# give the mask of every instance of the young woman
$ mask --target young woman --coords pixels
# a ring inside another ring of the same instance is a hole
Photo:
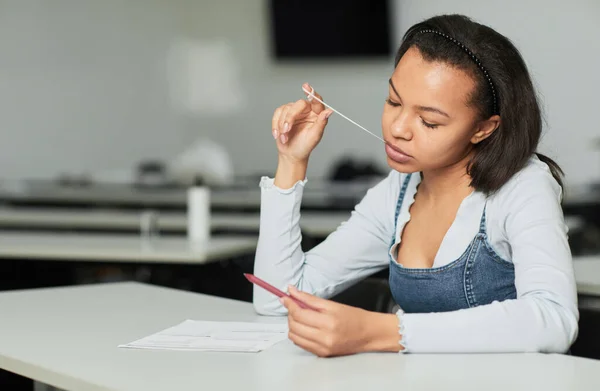
[[[382,129],[390,174],[368,192],[347,221],[318,246],[306,253],[301,250],[300,207],[309,156],[320,140],[331,112],[311,97],[276,108],[271,127],[280,154],[275,179],[262,178],[261,228],[254,273],[277,287],[289,287],[290,294],[318,310],[302,309],[289,299],[281,300],[257,287],[254,291],[254,305],[259,314],[272,315],[288,314],[290,339],[297,345],[322,357],[370,351],[430,352],[567,352],[578,331],[577,298],[566,228],[560,206],[562,190],[559,167],[548,157],[535,153],[543,127],[538,101],[524,60],[510,41],[494,30],[460,15],[443,15],[416,24],[408,30],[398,51],[382,116]],[[391,292],[400,309],[396,314],[375,313],[325,300],[358,281],[389,266]]]

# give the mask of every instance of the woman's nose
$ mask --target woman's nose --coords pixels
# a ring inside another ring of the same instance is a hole
[[[396,138],[400,138],[406,140],[411,140],[413,136],[413,133],[409,124],[409,120],[407,115],[404,115],[404,113],[400,113],[393,121],[391,124],[391,132],[392,136]]]

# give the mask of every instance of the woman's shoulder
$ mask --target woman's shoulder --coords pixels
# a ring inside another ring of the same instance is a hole
[[[536,203],[538,207],[546,207],[550,206],[553,211],[560,207],[562,196],[562,189],[560,185],[553,176],[549,166],[535,155],[530,158],[525,166],[518,172],[492,196],[490,196],[490,200],[496,207],[495,209],[508,213],[523,209]]]

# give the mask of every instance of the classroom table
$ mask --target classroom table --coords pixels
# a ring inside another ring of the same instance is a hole
[[[373,353],[334,358],[319,358],[296,347],[288,339],[261,353],[231,353],[118,349],[117,345],[135,340],[174,325],[186,319],[222,321],[248,321],[285,322],[285,318],[260,318],[254,312],[251,304],[165,288],[133,283],[109,284],[0,293],[0,313],[3,317],[0,327],[0,367],[23,376],[69,391],[100,391],[229,390],[363,390],[387,389],[521,391],[537,390],[552,391],[574,390],[583,391],[600,389],[600,362],[557,354],[415,354]]]
[[[257,238],[219,236],[211,237],[208,242],[195,244],[188,242],[187,238],[158,236],[147,238],[138,236],[110,234],[62,233],[0,232],[0,259],[16,259],[44,261],[49,260],[68,260],[80,262],[95,261],[109,262],[180,264],[198,265],[255,253]]]
[[[572,258],[574,267],[578,293],[582,295],[587,295],[600,298],[600,255],[592,255],[588,256],[581,256]]]
[[[130,210],[100,209],[84,210],[60,208],[6,208],[0,208],[0,229],[53,230],[121,231],[138,232],[142,229],[142,222],[145,216],[153,213],[156,217],[156,228],[161,232],[184,234],[187,232],[187,216],[184,212],[166,211],[162,212],[154,211],[141,212]],[[308,211],[302,212],[300,224],[303,233],[316,238],[324,238],[350,217],[350,212],[332,211]],[[258,234],[261,216],[257,213],[212,213],[210,222],[212,231],[222,232],[237,231]]]
[[[591,184],[584,184],[565,188],[564,197],[563,208],[567,214],[578,214],[585,215],[590,213],[588,212],[594,212],[597,217],[600,207],[600,184],[596,183]]]
[[[585,357],[600,359],[600,336],[598,332],[600,329],[600,255],[591,255],[574,257],[573,262],[577,286],[579,314],[580,314],[578,339],[572,347],[572,353]]]
[[[63,185],[54,181],[24,180],[22,181],[0,181],[0,202],[16,205],[39,206],[113,207],[139,209],[150,208],[181,210],[187,208],[187,189],[180,187],[165,187],[139,186],[120,184],[94,183],[83,186]],[[344,182],[338,183],[319,180],[312,181],[304,188],[302,209],[325,210],[351,210],[369,189],[381,179],[373,179],[354,182]],[[260,190],[258,180],[254,185],[229,188],[216,188],[211,190],[211,209],[216,210],[246,210],[257,211],[260,207]]]

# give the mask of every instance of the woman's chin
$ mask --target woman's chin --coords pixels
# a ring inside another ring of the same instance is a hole
[[[389,157],[387,157],[387,163],[389,167],[401,173],[406,173],[406,174],[420,171],[416,165],[411,162],[409,163],[400,163],[394,160]]]

